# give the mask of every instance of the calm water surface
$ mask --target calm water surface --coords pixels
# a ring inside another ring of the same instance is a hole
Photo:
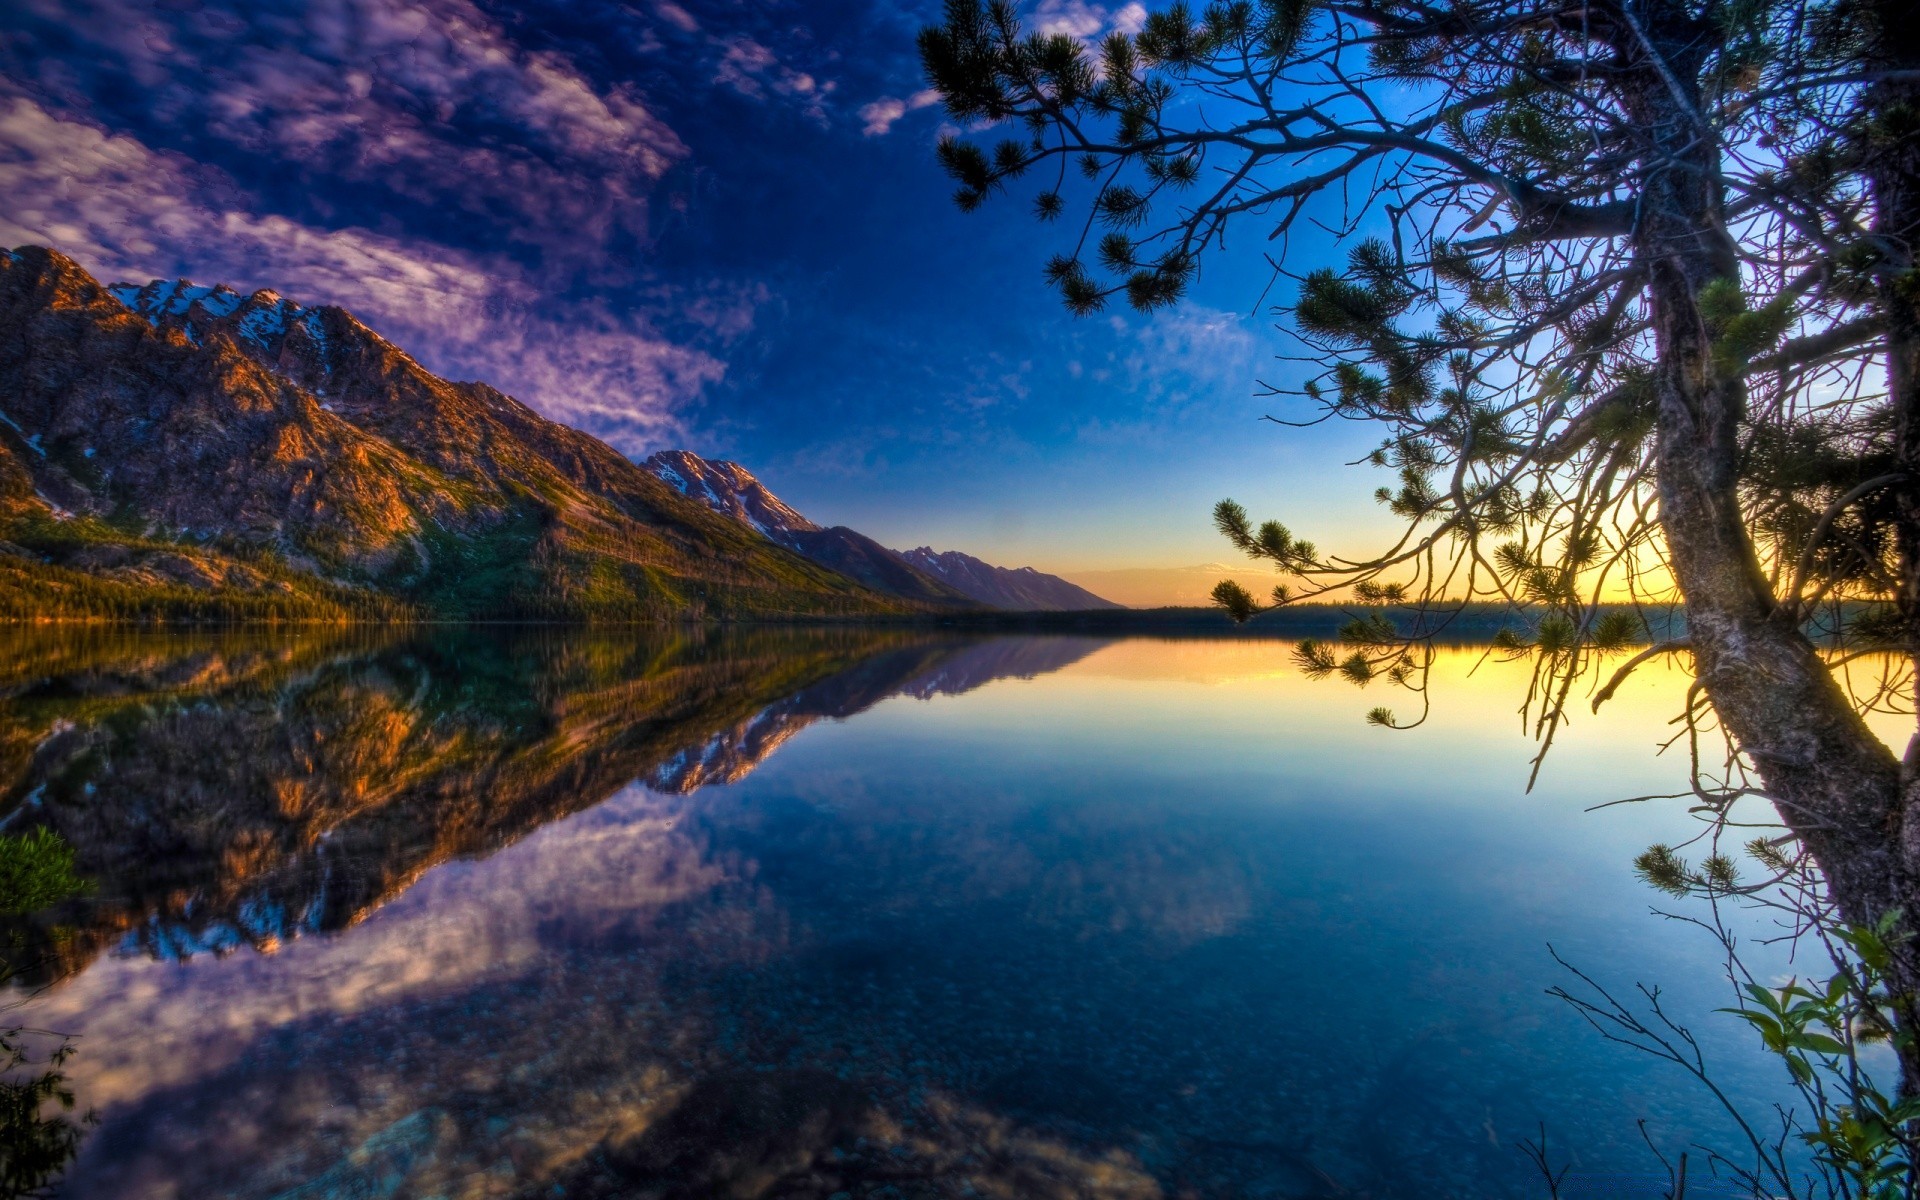
[[[5,643],[4,761],[9,830],[48,824],[74,844],[95,892],[33,923],[49,965],[19,1019],[81,1037],[70,1074],[98,1120],[64,1186],[69,1197],[1027,1196],[1497,1197],[1541,1194],[1514,1145],[1544,1125],[1594,1195],[1654,1166],[1634,1123],[1665,1147],[1724,1135],[1724,1120],[1679,1073],[1602,1040],[1544,990],[1563,979],[1547,945],[1611,986],[1660,982],[1673,1011],[1696,1024],[1729,1090],[1756,1105],[1776,1097],[1775,1077],[1713,1007],[1728,1002],[1703,936],[1648,914],[1657,898],[1630,876],[1632,854],[1687,827],[1672,807],[1588,805],[1673,785],[1673,765],[1652,755],[1677,696],[1671,677],[1641,678],[1608,713],[1575,726],[1529,797],[1516,670],[1461,651],[1442,664],[1433,721],[1409,734],[1369,728],[1364,711],[1394,696],[1299,678],[1282,642],[927,637],[845,631],[647,638],[494,631],[414,637],[21,635]]]

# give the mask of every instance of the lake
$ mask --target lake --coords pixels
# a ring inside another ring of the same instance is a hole
[[[38,964],[9,1021],[77,1036],[67,1075],[94,1125],[62,1187],[68,1197],[1024,1196],[1519,1197],[1545,1194],[1516,1144],[1540,1133],[1575,1172],[1564,1195],[1657,1195],[1648,1145],[1724,1144],[1730,1126],[1708,1096],[1676,1069],[1603,1039],[1546,989],[1570,981],[1548,948],[1624,996],[1643,980],[1699,1035],[1720,1083],[1759,1113],[1784,1083],[1729,1017],[1714,945],[1697,929],[1651,915],[1664,899],[1632,877],[1634,854],[1692,831],[1679,802],[1591,806],[1677,785],[1681,763],[1655,756],[1684,686],[1676,673],[1649,668],[1597,717],[1575,720],[1527,794],[1531,742],[1517,713],[1527,670],[1468,647],[1442,652],[1429,722],[1401,733],[1365,723],[1375,704],[1418,710],[1405,693],[1302,678],[1282,641],[953,636],[853,629],[626,634],[505,628],[407,633],[16,631],[0,642],[8,832],[46,825],[70,842],[93,892],[17,925]]]

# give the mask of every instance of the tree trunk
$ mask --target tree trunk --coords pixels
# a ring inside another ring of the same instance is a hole
[[[1915,272],[1916,251],[1920,251],[1920,83],[1907,80],[1875,84],[1866,91],[1860,115],[1868,125],[1866,172],[1872,208],[1872,232],[1881,260],[1876,282],[1877,302],[1886,329],[1888,397],[1896,419],[1896,458],[1904,479],[1895,487],[1900,592],[1897,599],[1915,672],[1915,699],[1920,703],[1920,273]],[[1911,71],[1920,68],[1920,26],[1906,0],[1876,0],[1870,7],[1874,29],[1865,67]],[[1915,733],[1900,765],[1901,797],[1894,823],[1904,879],[1920,881],[1920,733]],[[1920,1034],[1912,1020],[1920,1005],[1920,974],[1910,970],[1900,981],[1909,998],[1904,1015],[1908,1032]],[[1903,1057],[1905,1093],[1920,1094],[1920,1071],[1914,1070],[1912,1051]],[[1910,928],[1920,928],[1920,897],[1906,905]]]
[[[1906,478],[1894,487],[1898,513],[1899,605],[1911,655],[1915,658],[1916,700],[1920,700],[1920,276],[1914,268],[1920,245],[1920,83],[1904,80],[1878,83],[1865,91],[1859,116],[1869,128],[1864,147],[1872,218],[1871,235],[1881,260],[1876,280],[1876,299],[1885,328],[1889,398],[1896,420],[1896,460]],[[1862,65],[1869,69],[1920,70],[1920,27],[1904,0],[1879,0],[1871,6],[1874,39]],[[1902,810],[1920,819],[1920,733],[1915,736],[1902,763]],[[1909,874],[1920,879],[1920,820],[1902,821],[1904,836],[1901,851]]]
[[[1741,512],[1738,488],[1739,434],[1747,398],[1743,378],[1718,366],[1698,298],[1709,282],[1739,278],[1736,248],[1724,225],[1717,147],[1697,112],[1703,37],[1677,5],[1649,3],[1648,42],[1672,69],[1662,72],[1646,61],[1637,115],[1653,140],[1635,245],[1650,270],[1649,298],[1657,352],[1657,483],[1672,572],[1684,599],[1698,679],[1732,739],[1755,766],[1785,823],[1814,857],[1843,920],[1869,926],[1896,909],[1920,916],[1902,828],[1902,766],[1868,728],[1792,615],[1779,610]],[[1893,974],[1897,991],[1920,996],[1920,941],[1898,951]],[[1920,1090],[1920,1052],[1911,1041],[1902,1051],[1903,1090]],[[1920,1035],[1920,1013],[1909,997],[1896,1014],[1904,1030]]]

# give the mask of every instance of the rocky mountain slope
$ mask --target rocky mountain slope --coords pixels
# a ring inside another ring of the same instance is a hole
[[[0,615],[240,615],[282,617],[406,614],[472,618],[649,619],[915,612],[927,603],[877,591],[783,547],[689,499],[593,437],[551,421],[485,384],[441,380],[341,308],[300,306],[266,290],[249,295],[179,282],[103,286],[65,255],[36,246],[0,252]]]
[[[880,591],[905,598],[935,603],[946,601],[1019,611],[1052,611],[1123,608],[1059,578],[1030,568],[1004,569],[959,552],[936,553],[925,547],[906,552],[895,551],[846,527],[822,528],[784,503],[744,467],[732,462],[706,459],[683,450],[653,454],[642,465],[685,496],[758,531],[767,538]]]

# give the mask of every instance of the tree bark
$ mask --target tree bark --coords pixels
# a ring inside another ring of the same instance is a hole
[[[1915,671],[1915,699],[1920,702],[1920,273],[1916,273],[1916,251],[1920,249],[1920,83],[1905,80],[1877,83],[1865,91],[1860,116],[1868,126],[1866,174],[1872,209],[1872,236],[1881,258],[1876,280],[1876,297],[1885,329],[1887,386],[1896,424],[1896,461],[1905,478],[1895,487],[1899,592],[1897,602]],[[1906,0],[1873,0],[1869,7],[1873,27],[1866,65],[1869,69],[1912,70],[1920,66],[1920,25]],[[1904,879],[1920,881],[1920,733],[1914,734],[1900,765],[1900,798],[1895,827]],[[1901,981],[1909,999],[1903,1014],[1906,1030],[1920,1038],[1914,1018],[1920,1007],[1920,970],[1913,970],[1909,954],[1900,961],[1910,968]],[[1920,1074],[1912,1049],[1903,1058],[1905,1093],[1920,1094]],[[1909,895],[1905,909],[1910,929],[1920,929],[1920,899]]]
[[[1704,39],[1683,8],[1664,0],[1645,4],[1646,59],[1659,54],[1670,70],[1644,60],[1635,116],[1653,139],[1635,248],[1650,270],[1649,299],[1657,353],[1656,471],[1662,522],[1674,577],[1684,599],[1697,677],[1734,742],[1753,763],[1785,823],[1814,857],[1843,920],[1870,926],[1894,910],[1920,915],[1913,883],[1920,860],[1909,855],[1903,837],[1902,766],[1867,726],[1801,629],[1797,616],[1778,606],[1743,517],[1738,487],[1739,435],[1747,399],[1743,378],[1718,366],[1698,298],[1710,282],[1739,279],[1736,244],[1725,228],[1717,146],[1698,115]],[[1896,1014],[1904,1031],[1920,1035],[1920,941],[1896,953],[1893,984],[1905,997]],[[1901,1054],[1903,1091],[1920,1090],[1920,1052],[1910,1039]]]
[[[1889,401],[1896,419],[1896,462],[1907,477],[1894,489],[1898,512],[1899,606],[1911,652],[1920,667],[1920,274],[1915,274],[1916,250],[1920,250],[1920,84],[1903,80],[1878,83],[1866,89],[1858,116],[1867,129],[1863,147],[1872,213],[1871,236],[1880,259],[1876,277],[1876,297],[1884,330]],[[1876,0],[1869,8],[1873,36],[1862,66],[1868,69],[1909,70],[1920,68],[1920,27],[1904,0]],[[1902,763],[1903,809],[1908,814],[1920,809],[1920,734],[1916,734]],[[1902,822],[1906,837],[1902,849],[1909,871],[1920,877],[1920,820]],[[1920,671],[1916,671],[1915,687],[1920,690]]]

